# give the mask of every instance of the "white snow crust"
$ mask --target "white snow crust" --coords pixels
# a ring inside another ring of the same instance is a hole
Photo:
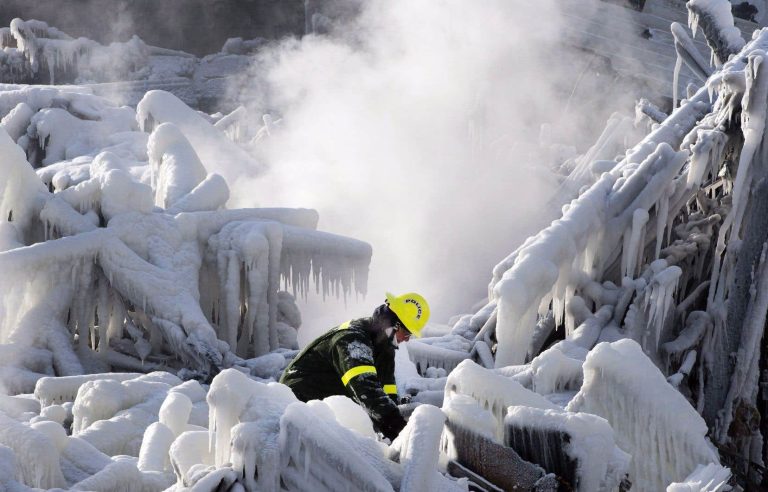
[[[553,433],[570,436],[561,451],[576,462],[576,490],[616,490],[626,477],[636,491],[726,491],[730,475],[712,442],[735,449],[749,461],[762,464],[761,432],[735,437],[730,432],[757,403],[760,385],[760,347],[768,304],[767,247],[748,245],[751,206],[762,181],[766,109],[768,30],[757,31],[749,43],[743,42],[726,0],[690,0],[691,34],[703,30],[713,51],[709,67],[680,23],[671,26],[680,68],[684,62],[704,84],[678,101],[676,73],[672,112],[668,115],[648,101],[637,102],[637,119],[614,113],[594,146],[562,163],[562,215],[496,264],[485,299],[451,321],[450,331],[428,326],[427,337],[401,345],[397,355],[397,386],[409,424],[392,444],[378,436],[364,411],[344,395],[304,404],[276,380],[297,351],[301,313],[296,301],[314,289],[324,296],[365,294],[372,247],[364,242],[317,230],[319,213],[308,209],[226,208],[241,176],[257,176],[264,169],[249,151],[284,125],[278,116],[253,117],[243,105],[212,116],[195,110],[178,89],[194,86],[192,100],[202,98],[224,67],[243,68],[243,54],[260,49],[259,41],[230,40],[220,54],[203,59],[147,45],[137,38],[107,46],[68,35],[40,21],[15,19],[0,35],[0,77],[45,77],[53,84],[75,71],[78,85],[25,86],[0,84],[0,228],[0,489],[7,490],[47,489],[152,491],[275,490],[468,490],[468,482],[447,476],[446,462],[459,454],[442,446],[447,419],[502,446],[509,426],[523,429],[535,445]],[[729,309],[735,304],[739,254],[760,249],[746,287],[746,312],[723,402],[713,422],[704,421],[716,356],[729,331]],[[114,103],[108,92],[141,88],[134,107]]]

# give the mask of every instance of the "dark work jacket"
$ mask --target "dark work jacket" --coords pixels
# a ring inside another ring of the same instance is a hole
[[[386,338],[377,344],[374,340],[374,334],[370,332],[371,318],[362,318],[347,322],[330,330],[306,346],[284,371],[280,382],[290,387],[299,400],[306,401],[337,395],[344,395],[353,399],[366,410],[374,424],[375,428],[392,440],[406,424],[397,407],[397,393],[394,374],[395,363],[394,359],[395,349]]]

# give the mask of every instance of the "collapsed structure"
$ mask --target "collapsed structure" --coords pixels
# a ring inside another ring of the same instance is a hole
[[[689,1],[692,34],[702,29],[712,49],[713,68],[706,66],[682,25],[671,26],[680,60],[701,76],[702,87],[691,93],[668,116],[645,101],[638,104],[636,122],[614,115],[594,148],[561,166],[563,192],[575,196],[559,218],[496,266],[484,308],[456,320],[449,334],[408,343],[398,351],[398,387],[410,424],[393,443],[379,442],[362,410],[343,396],[304,404],[274,380],[295,352],[300,315],[292,297],[308,290],[311,276],[324,293],[364,292],[371,246],[316,230],[318,215],[309,209],[227,209],[229,172],[252,159],[240,146],[243,109],[211,121],[165,91],[148,92],[135,109],[117,106],[83,86],[13,87],[0,93],[0,221],[0,266],[4,293],[0,321],[5,396],[0,396],[0,483],[12,489],[70,487],[82,490],[445,490],[558,490],[723,490],[730,475],[720,456],[736,457],[729,464],[746,485],[763,481],[765,409],[760,407],[765,356],[761,347],[767,307],[764,140],[768,93],[765,59],[768,31],[758,31],[747,44],[734,31],[727,1]],[[616,158],[630,128],[638,143]],[[271,121],[267,118],[254,135],[269,135]]]

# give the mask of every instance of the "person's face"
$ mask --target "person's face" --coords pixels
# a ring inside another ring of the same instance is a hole
[[[395,336],[398,344],[407,341],[411,338],[412,334],[404,327],[400,323],[396,323],[394,327],[395,329]]]

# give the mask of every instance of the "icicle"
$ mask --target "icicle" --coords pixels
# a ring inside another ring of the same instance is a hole
[[[661,251],[669,217],[669,201],[671,193],[674,191],[674,185],[670,184],[668,188],[668,192],[663,194],[656,206],[656,245],[655,249],[654,260],[658,260]]]
[[[699,21],[699,15],[691,10],[689,10],[688,19],[688,25],[691,30],[693,38],[695,38],[697,32]]]
[[[678,95],[679,87],[678,89],[679,81],[679,74],[682,67],[682,57],[678,54],[676,58],[673,74],[673,111],[678,105]]]
[[[623,254],[622,261],[624,268],[622,275],[631,277],[635,276],[638,263],[638,259],[642,253],[643,244],[641,244],[645,226],[649,219],[649,215],[647,211],[643,209],[637,209],[633,212],[631,229],[629,231],[629,236],[625,235],[624,249]]]
[[[653,348],[656,353],[658,351],[660,339],[665,321],[672,307],[674,294],[677,286],[677,283],[682,273],[682,269],[677,266],[670,266],[660,271],[654,275],[651,286],[651,291],[646,297],[645,304],[649,314],[649,327],[654,343]],[[662,260],[657,260],[660,262],[667,263]]]

